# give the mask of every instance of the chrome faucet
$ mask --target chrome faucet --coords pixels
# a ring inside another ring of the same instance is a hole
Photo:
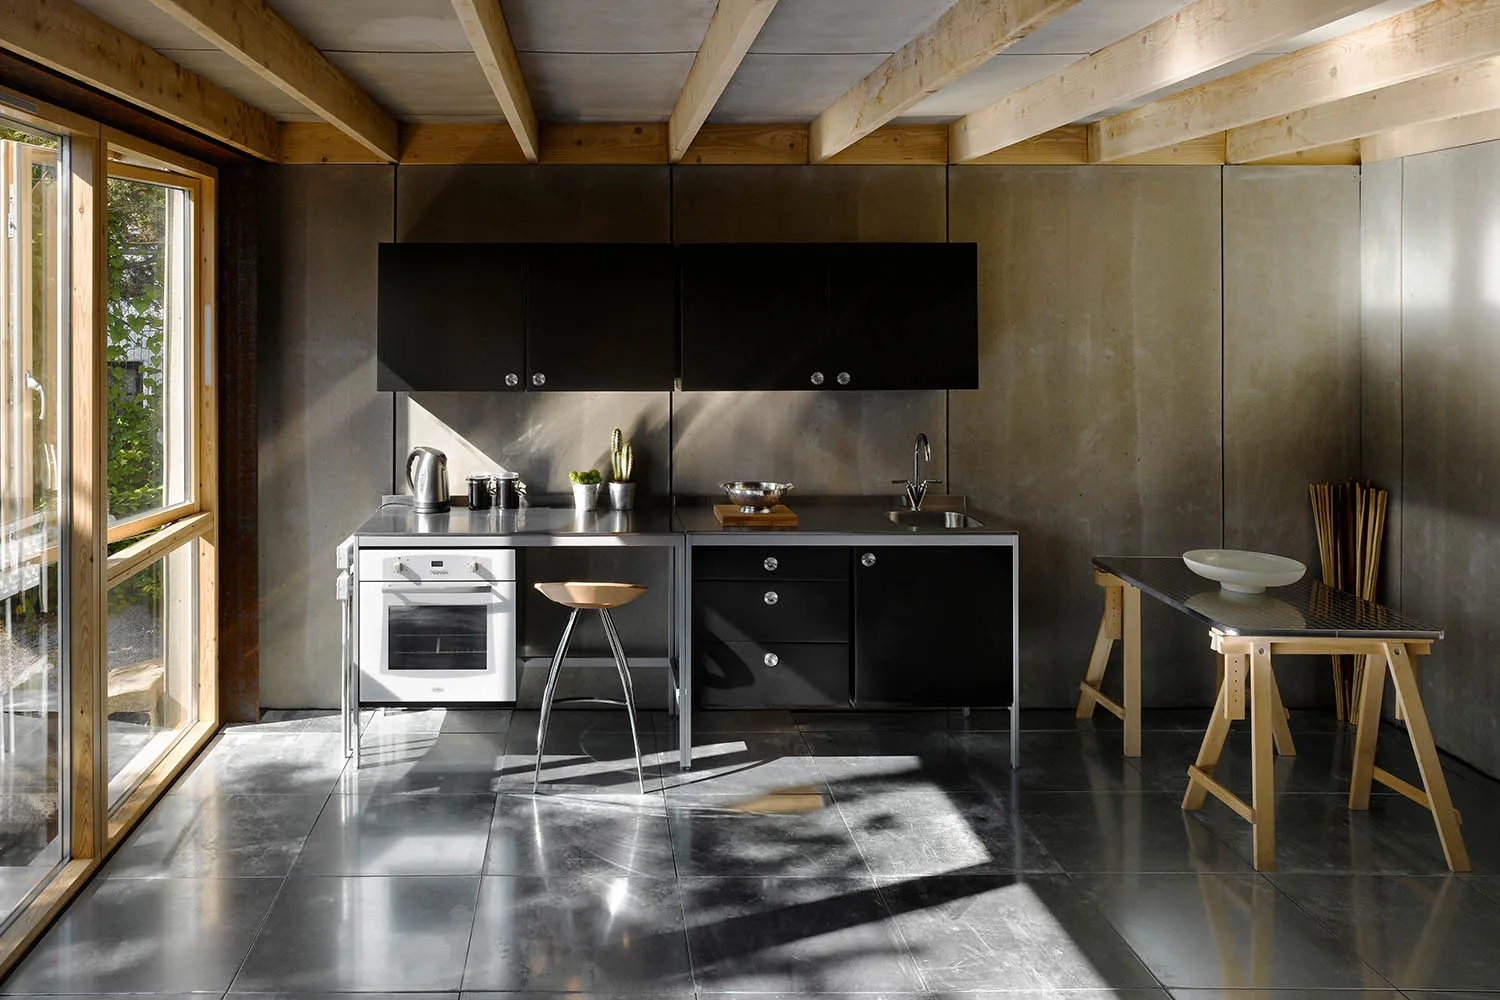
[[[909,509],[915,511],[920,509],[929,485],[939,484],[941,480],[921,478],[921,463],[924,459],[931,462],[931,446],[925,433],[919,433],[915,440],[913,454],[913,474],[911,480],[892,480],[893,484],[903,486]]]

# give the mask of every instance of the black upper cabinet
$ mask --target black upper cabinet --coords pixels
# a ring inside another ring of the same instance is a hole
[[[829,332],[827,247],[814,244],[688,244],[678,247],[681,270],[682,379],[684,389],[812,389]]]
[[[667,244],[545,244],[527,248],[526,297],[527,388],[554,390],[671,390],[677,367],[677,274],[673,248]]]
[[[834,369],[835,383],[857,389],[909,389],[978,388],[977,247],[971,243],[855,244],[834,245],[829,254],[831,327],[827,364]]]
[[[978,385],[977,256],[974,244],[924,243],[844,243],[840,244],[744,244],[688,245],[679,248],[682,271],[682,380],[684,389],[883,389],[972,388]]]
[[[506,388],[506,374],[521,376],[525,369],[524,248],[513,245],[448,243],[386,243],[379,247],[378,355],[377,388],[383,390],[486,390]]]

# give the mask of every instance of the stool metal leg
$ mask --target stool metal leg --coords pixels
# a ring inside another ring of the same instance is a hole
[[[533,786],[533,794],[538,788],[545,742],[551,707],[560,674],[560,669],[579,615],[579,609],[575,608],[571,611],[549,670],[540,707]]]
[[[646,792],[644,780],[641,750],[637,734],[632,682],[626,657],[611,617],[606,609],[599,609],[605,632],[615,658],[622,683],[636,761],[639,787],[642,794]]]

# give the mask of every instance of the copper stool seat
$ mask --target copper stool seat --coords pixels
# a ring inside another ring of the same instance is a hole
[[[640,791],[645,793],[642,757],[637,733],[632,683],[627,660],[609,611],[628,604],[646,592],[645,586],[624,582],[535,582],[535,589],[553,602],[571,610],[549,670],[541,703],[533,784],[533,793],[538,790],[546,736],[552,705],[580,702],[624,706],[628,714]],[[619,673],[625,700],[592,697],[555,699],[560,670],[580,613],[585,610],[594,610],[598,612]]]

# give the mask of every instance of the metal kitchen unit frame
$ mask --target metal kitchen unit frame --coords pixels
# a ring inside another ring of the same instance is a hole
[[[357,756],[359,731],[359,677],[358,643],[352,640],[358,627],[358,553],[361,548],[462,548],[469,539],[487,548],[614,547],[650,547],[670,549],[671,561],[669,605],[673,620],[669,638],[668,662],[670,691],[669,705],[676,703],[685,722],[683,733],[691,733],[686,725],[692,706],[690,640],[687,630],[691,622],[684,583],[687,579],[687,535],[677,532],[558,535],[539,533],[453,535],[442,533],[397,536],[371,535],[364,543],[357,532],[339,545],[337,594],[343,606],[343,681],[341,701],[345,756]],[[681,766],[686,771],[691,765],[691,738],[681,745]]]
[[[691,766],[691,714],[692,634],[691,611],[692,583],[692,550],[697,547],[752,546],[764,548],[777,546],[882,547],[1008,546],[1012,551],[1012,689],[1012,701],[1008,718],[1012,769],[1019,767],[1020,733],[1018,714],[1020,697],[1019,536],[1014,532],[983,533],[966,531],[959,533],[941,530],[917,533],[877,533],[807,532],[746,528],[733,531],[687,532],[686,558],[680,585],[676,589],[682,596],[681,610],[688,618],[677,630],[686,644],[683,648],[687,683],[678,689],[685,694],[679,705],[679,736],[683,770]]]

